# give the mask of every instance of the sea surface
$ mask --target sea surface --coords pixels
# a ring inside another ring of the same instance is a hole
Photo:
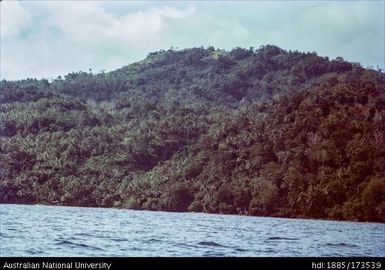
[[[234,256],[238,257],[259,256],[287,256],[292,257],[305,256],[385,256],[385,223],[348,222],[242,216],[193,213],[177,213],[126,210],[118,209],[69,207],[34,205],[13,205],[1,204],[0,209],[0,256],[94,256],[195,256]]]

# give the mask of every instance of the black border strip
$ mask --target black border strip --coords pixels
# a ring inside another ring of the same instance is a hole
[[[338,269],[355,270],[366,269],[385,270],[385,257],[333,257],[309,257],[293,258],[271,257],[244,258],[234,257],[219,258],[191,257],[186,258],[172,257],[149,258],[143,257],[98,257],[96,258],[86,257],[0,257],[0,269],[69,269],[73,270],[82,269],[105,269],[109,270],[126,269],[158,269],[173,268],[186,270],[215,269],[254,269],[252,270],[260,269],[267,270],[272,269],[277,270],[281,269],[306,270],[314,270],[318,269],[327,270]]]

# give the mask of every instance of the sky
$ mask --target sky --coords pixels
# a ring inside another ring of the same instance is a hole
[[[236,47],[255,48],[268,44],[276,45],[286,50],[295,50],[307,52],[316,52],[320,55],[332,58],[340,56],[346,60],[375,68],[379,67],[384,70],[385,61],[384,48],[385,0],[361,1],[192,1],[22,1],[6,0],[0,2],[1,12],[0,20],[1,46],[0,79],[13,80],[27,78],[43,78],[52,79],[72,72],[93,70],[91,72],[110,71],[145,58],[148,53],[162,49],[177,48],[205,47],[212,46],[216,48],[229,50]]]

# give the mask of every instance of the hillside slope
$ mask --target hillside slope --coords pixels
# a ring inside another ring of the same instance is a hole
[[[1,82],[0,103],[0,203],[40,203],[83,206],[120,207],[174,211],[198,211],[221,213],[376,221],[385,222],[385,73],[365,69],[356,63],[349,63],[340,58],[333,60],[311,53],[289,52],[268,44],[256,50],[236,48],[229,52],[212,48],[199,48],[162,51],[149,54],[146,59],[112,72],[95,74],[79,72],[52,81],[31,79]]]

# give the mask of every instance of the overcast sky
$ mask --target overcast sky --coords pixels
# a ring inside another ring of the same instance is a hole
[[[31,77],[42,78],[53,78],[75,71],[88,71],[90,67],[95,73],[104,70],[109,71],[142,59],[150,52],[161,49],[212,46],[223,49],[230,49],[235,47],[256,48],[265,44],[273,44],[287,50],[316,51],[319,55],[333,57],[341,56],[348,61],[359,62],[365,66],[384,67],[385,58],[384,53],[384,1],[249,1],[245,2],[233,1],[186,1],[180,2],[152,1],[21,1],[1,0],[1,78],[11,80]]]

